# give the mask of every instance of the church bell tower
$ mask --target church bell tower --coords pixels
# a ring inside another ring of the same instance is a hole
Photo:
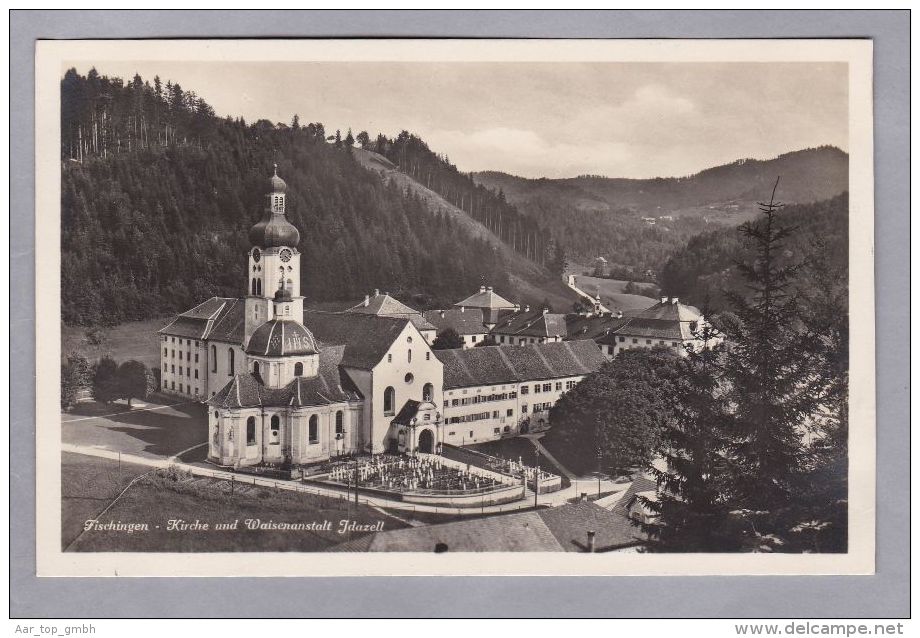
[[[300,287],[300,254],[297,248],[300,239],[299,232],[286,218],[286,198],[287,184],[277,175],[277,164],[270,180],[265,210],[262,219],[251,228],[249,235],[251,247],[248,258],[245,327],[243,347],[247,345],[252,334],[258,327],[274,318],[275,306],[273,302],[276,292],[281,291],[290,299],[290,313],[298,321],[302,321],[303,311],[303,300]]]

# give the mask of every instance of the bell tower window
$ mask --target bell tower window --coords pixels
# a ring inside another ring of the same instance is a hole
[[[284,194],[272,194],[272,212],[277,213],[284,213]]]

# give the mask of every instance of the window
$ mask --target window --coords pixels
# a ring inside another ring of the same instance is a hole
[[[309,422],[308,433],[309,443],[314,444],[318,443],[318,418],[316,414],[310,416]]]
[[[552,384],[550,383],[544,383],[542,388],[544,392],[550,392],[552,389]]]
[[[392,362],[392,355],[391,353],[387,355],[387,362],[390,363]]]
[[[521,386],[520,391],[520,395],[525,395],[529,394],[529,386]]]
[[[183,367],[181,366],[179,367],[179,371],[178,373],[180,376],[183,375]]]
[[[511,408],[507,409],[506,416],[508,417],[512,417],[514,412],[513,409],[509,409]]]
[[[430,402],[433,400],[433,385],[427,382],[423,387],[422,397],[423,395],[423,401]]]
[[[414,381],[414,375],[411,373],[407,373],[404,378],[405,383],[408,384],[412,384]]]
[[[186,340],[186,345],[189,346],[191,345],[191,340],[189,339]]]
[[[652,343],[653,342],[649,339],[646,340],[646,345],[651,345]]]
[[[181,382],[179,385],[179,393],[184,392],[183,384]]]
[[[535,384],[533,387],[534,393],[538,393],[541,392],[541,385],[539,384]]]
[[[170,354],[171,358],[175,358],[175,351],[176,350],[172,349]]]
[[[607,353],[612,355],[614,352],[614,346],[607,346]]]
[[[197,341],[195,341],[195,347],[198,348],[199,346],[199,342]]]
[[[212,371],[213,372],[217,372],[217,357],[216,346],[212,345],[211,348]]]
[[[260,278],[256,282],[256,292],[257,296],[261,296],[262,294],[262,283]],[[258,307],[256,310],[258,311]]]
[[[407,336],[407,343],[410,343],[410,345],[413,341],[411,334],[410,336]]]
[[[562,389],[562,382],[556,382],[555,385],[555,390],[557,391],[561,391]]]
[[[344,434],[344,414],[341,410],[336,412],[335,421],[335,430],[336,434]]]
[[[678,347],[678,342],[672,342],[672,346],[674,347]]]
[[[194,362],[197,363],[199,362],[199,355],[197,352],[194,356]]]
[[[619,338],[619,342],[625,342],[625,337],[621,336]]]
[[[471,339],[474,344],[477,340],[477,336],[476,335],[472,335],[471,338]]]
[[[251,282],[251,293],[254,297],[257,293],[256,292],[256,280],[254,277]]]
[[[171,368],[171,373],[175,374],[175,366],[174,364],[170,366]]]
[[[659,343],[659,345],[663,345],[662,346],[666,345],[664,340],[660,340]]]
[[[168,356],[168,348],[165,348],[164,346],[164,357]]]
[[[459,399],[453,399],[451,402],[452,406],[455,407],[459,405]]]
[[[638,344],[638,340],[637,338],[633,338],[632,341],[633,344]]]
[[[430,352],[426,352],[425,355],[426,361],[429,361],[431,353]]]
[[[175,390],[175,381],[171,381],[171,389],[174,390]]]
[[[194,374],[194,378],[197,379],[199,378],[199,373],[198,369],[195,369]]]
[[[215,411],[214,414],[215,419],[218,419],[219,417],[219,412]]]
[[[469,434],[470,438],[474,438],[474,431],[470,431]]]
[[[228,351],[228,376],[234,375],[235,371],[235,355],[234,351],[231,347]]]
[[[256,441],[256,424],[255,417],[250,416],[247,420],[246,427],[246,439],[247,445],[255,445]]]
[[[260,365],[258,361],[253,362],[253,373],[256,375],[260,375]]]
[[[449,407],[449,400],[445,399],[444,402],[444,408]]]
[[[384,391],[384,414],[391,416],[395,413],[395,391],[393,387],[387,387]]]
[[[174,343],[175,343],[175,337],[171,337],[171,342]]]
[[[412,361],[412,351],[410,348],[408,351],[408,362],[411,363]]]
[[[277,415],[273,415],[271,418],[270,425],[271,435],[273,440],[271,442],[276,444],[280,433],[280,417]]]
[[[522,414],[526,414],[528,411],[528,405],[526,404],[522,404],[521,406],[521,410]]]
[[[493,419],[495,419],[499,418],[499,413],[496,409],[496,411],[493,411],[492,416]]]
[[[294,368],[294,375],[299,377],[303,375],[303,363],[301,362],[296,362]]]
[[[493,430],[493,434],[497,435],[500,434],[500,428],[498,427],[494,427]]]

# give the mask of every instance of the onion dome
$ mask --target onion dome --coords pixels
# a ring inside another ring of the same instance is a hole
[[[287,184],[277,174],[277,166],[275,166],[275,173],[270,180],[270,191],[268,195],[269,205],[262,219],[253,226],[249,232],[250,245],[266,248],[286,246],[292,247],[299,244],[300,234],[296,227],[287,220],[284,208],[284,194],[287,189]]]
[[[270,180],[270,184],[271,192],[276,193],[285,193],[287,189],[287,185],[285,181],[277,175],[277,164],[274,164],[274,174]]]
[[[318,352],[315,339],[308,329],[299,322],[289,319],[276,318],[263,324],[252,334],[246,348],[246,353],[257,356],[280,357],[298,355],[312,355]]]

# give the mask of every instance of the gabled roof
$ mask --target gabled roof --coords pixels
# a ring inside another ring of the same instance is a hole
[[[584,375],[597,370],[607,361],[592,340],[564,342],[515,346],[488,346],[469,349],[443,350],[435,351],[435,355],[444,365],[444,389],[531,381]]]
[[[157,332],[161,334],[200,339],[205,339],[237,344],[241,344],[243,339],[245,314],[245,305],[243,299],[214,297],[179,315],[169,324]]]
[[[657,492],[657,482],[644,474],[639,474],[634,479],[632,483],[611,511],[627,518],[636,501],[636,497],[641,493],[653,491]]]
[[[481,552],[486,551],[523,552],[587,552],[587,531],[595,531],[595,551],[607,551],[638,545],[645,539],[640,532],[624,517],[606,510],[590,502],[579,502],[536,511],[520,512],[419,527],[413,527],[376,533],[332,547],[329,551],[400,551],[433,552],[437,545],[444,544],[449,552]]]
[[[541,337],[565,337],[567,333],[565,315],[545,312],[541,310],[522,312],[501,319],[492,332],[507,335]]]
[[[348,376],[339,366],[344,350],[342,346],[322,348],[319,354],[320,363],[318,373],[315,377],[297,377],[283,388],[278,389],[266,388],[257,377],[251,374],[237,374],[218,392],[207,401],[210,406],[222,408],[272,407],[302,407],[334,404],[361,399],[361,393]]]
[[[665,340],[672,340],[681,341],[694,338],[688,323],[669,320],[634,318],[628,321],[625,325],[613,330],[607,335],[598,339],[597,342],[601,344],[613,344],[618,336]]]
[[[435,327],[438,333],[451,327],[460,335],[483,334],[488,332],[483,320],[483,311],[478,308],[452,308],[441,310],[432,310],[424,313],[425,319]]]
[[[478,292],[453,305],[457,307],[472,307],[486,309],[517,308],[517,305],[505,299],[493,291],[491,287],[481,286]]]
[[[596,339],[603,336],[627,323],[628,318],[624,317],[618,317],[607,314],[603,315],[595,315],[588,317],[581,315],[574,314],[566,316],[567,335],[569,339]]]
[[[341,360],[342,365],[348,367],[369,370],[375,367],[382,360],[392,344],[410,322],[407,318],[372,315],[357,313],[338,313],[310,310],[305,310],[303,324],[321,344],[345,346],[344,353]]]
[[[685,322],[699,321],[701,314],[697,308],[679,303],[677,299],[666,299],[640,312],[634,314],[634,317],[644,319],[665,320]]]
[[[428,322],[420,312],[404,304],[386,293],[381,294],[377,293],[373,296],[369,296],[366,303],[362,302],[350,308],[345,312],[405,318],[409,319],[418,330],[436,330],[435,326]]]

